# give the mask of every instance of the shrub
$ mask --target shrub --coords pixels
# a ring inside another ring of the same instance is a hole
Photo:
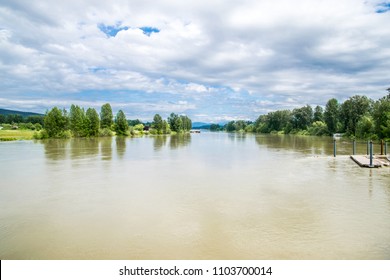
[[[113,136],[113,132],[108,128],[102,128],[104,129],[99,129],[99,136],[102,137],[108,137]]]

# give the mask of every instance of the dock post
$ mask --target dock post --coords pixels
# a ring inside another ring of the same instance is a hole
[[[382,138],[381,143],[381,155],[384,155],[384,142]]]
[[[367,141],[367,155],[369,155],[369,151],[370,143],[371,142]]]
[[[356,153],[356,140],[353,140],[353,155],[357,154]]]
[[[336,138],[334,138],[333,141],[334,155],[335,158],[336,156]]]
[[[369,166],[370,168],[373,167],[373,143],[371,139],[370,144],[370,164]]]
[[[387,154],[387,141],[385,141],[385,152],[384,152],[386,156]]]

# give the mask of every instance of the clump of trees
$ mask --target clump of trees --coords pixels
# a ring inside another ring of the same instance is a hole
[[[160,134],[168,134],[172,132],[179,133],[190,131],[192,124],[191,119],[186,116],[180,116],[174,113],[171,114],[167,121],[162,119],[160,115],[156,114],[153,119],[153,122],[145,124],[138,120],[127,120],[123,111],[119,110],[114,118],[112,109],[110,104],[106,102],[101,108],[100,114],[93,108],[89,108],[85,111],[82,107],[72,104],[69,113],[65,109],[61,110],[57,106],[47,112],[43,119],[44,129],[34,134],[35,139],[52,138],[87,137],[108,136],[117,135],[124,136],[133,135],[131,136],[142,135],[145,133]]]
[[[18,114],[0,114],[0,126],[1,126],[6,130],[16,129],[29,130],[34,130],[38,131],[41,130],[44,124],[44,116],[38,115],[25,116]]]
[[[388,89],[389,94],[380,99],[375,101],[365,96],[357,95],[353,96],[341,103],[337,99],[333,98],[326,103],[325,108],[317,105],[314,109],[309,105],[291,110],[279,110],[271,112],[265,115],[260,115],[254,123],[241,120],[228,122],[225,126],[212,124],[209,129],[215,131],[224,130],[230,132],[247,132],[270,133],[288,134],[311,135],[321,136],[326,135],[332,135],[335,133],[342,133],[349,137],[363,139],[390,139],[390,89]]]
[[[170,127],[171,130],[177,133],[182,132],[189,131],[192,127],[192,123],[191,119],[186,116],[182,115],[180,115],[180,116],[172,112],[168,118],[168,123]]]

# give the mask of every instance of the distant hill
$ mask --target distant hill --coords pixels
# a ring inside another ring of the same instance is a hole
[[[195,129],[210,129],[210,125],[211,127],[212,123],[197,122],[193,122],[192,124],[192,128]],[[228,122],[221,122],[217,124],[221,126],[222,127]]]
[[[193,122],[192,124],[192,128],[195,129],[209,129],[211,124],[209,123],[197,122]]]
[[[43,114],[42,114],[31,112],[18,111],[14,110],[2,109],[0,107],[0,115],[20,115],[24,117],[33,116],[43,116]]]

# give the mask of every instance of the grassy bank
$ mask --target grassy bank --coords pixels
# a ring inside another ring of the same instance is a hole
[[[34,130],[0,130],[0,141],[4,141],[23,140],[29,140],[33,139]]]

